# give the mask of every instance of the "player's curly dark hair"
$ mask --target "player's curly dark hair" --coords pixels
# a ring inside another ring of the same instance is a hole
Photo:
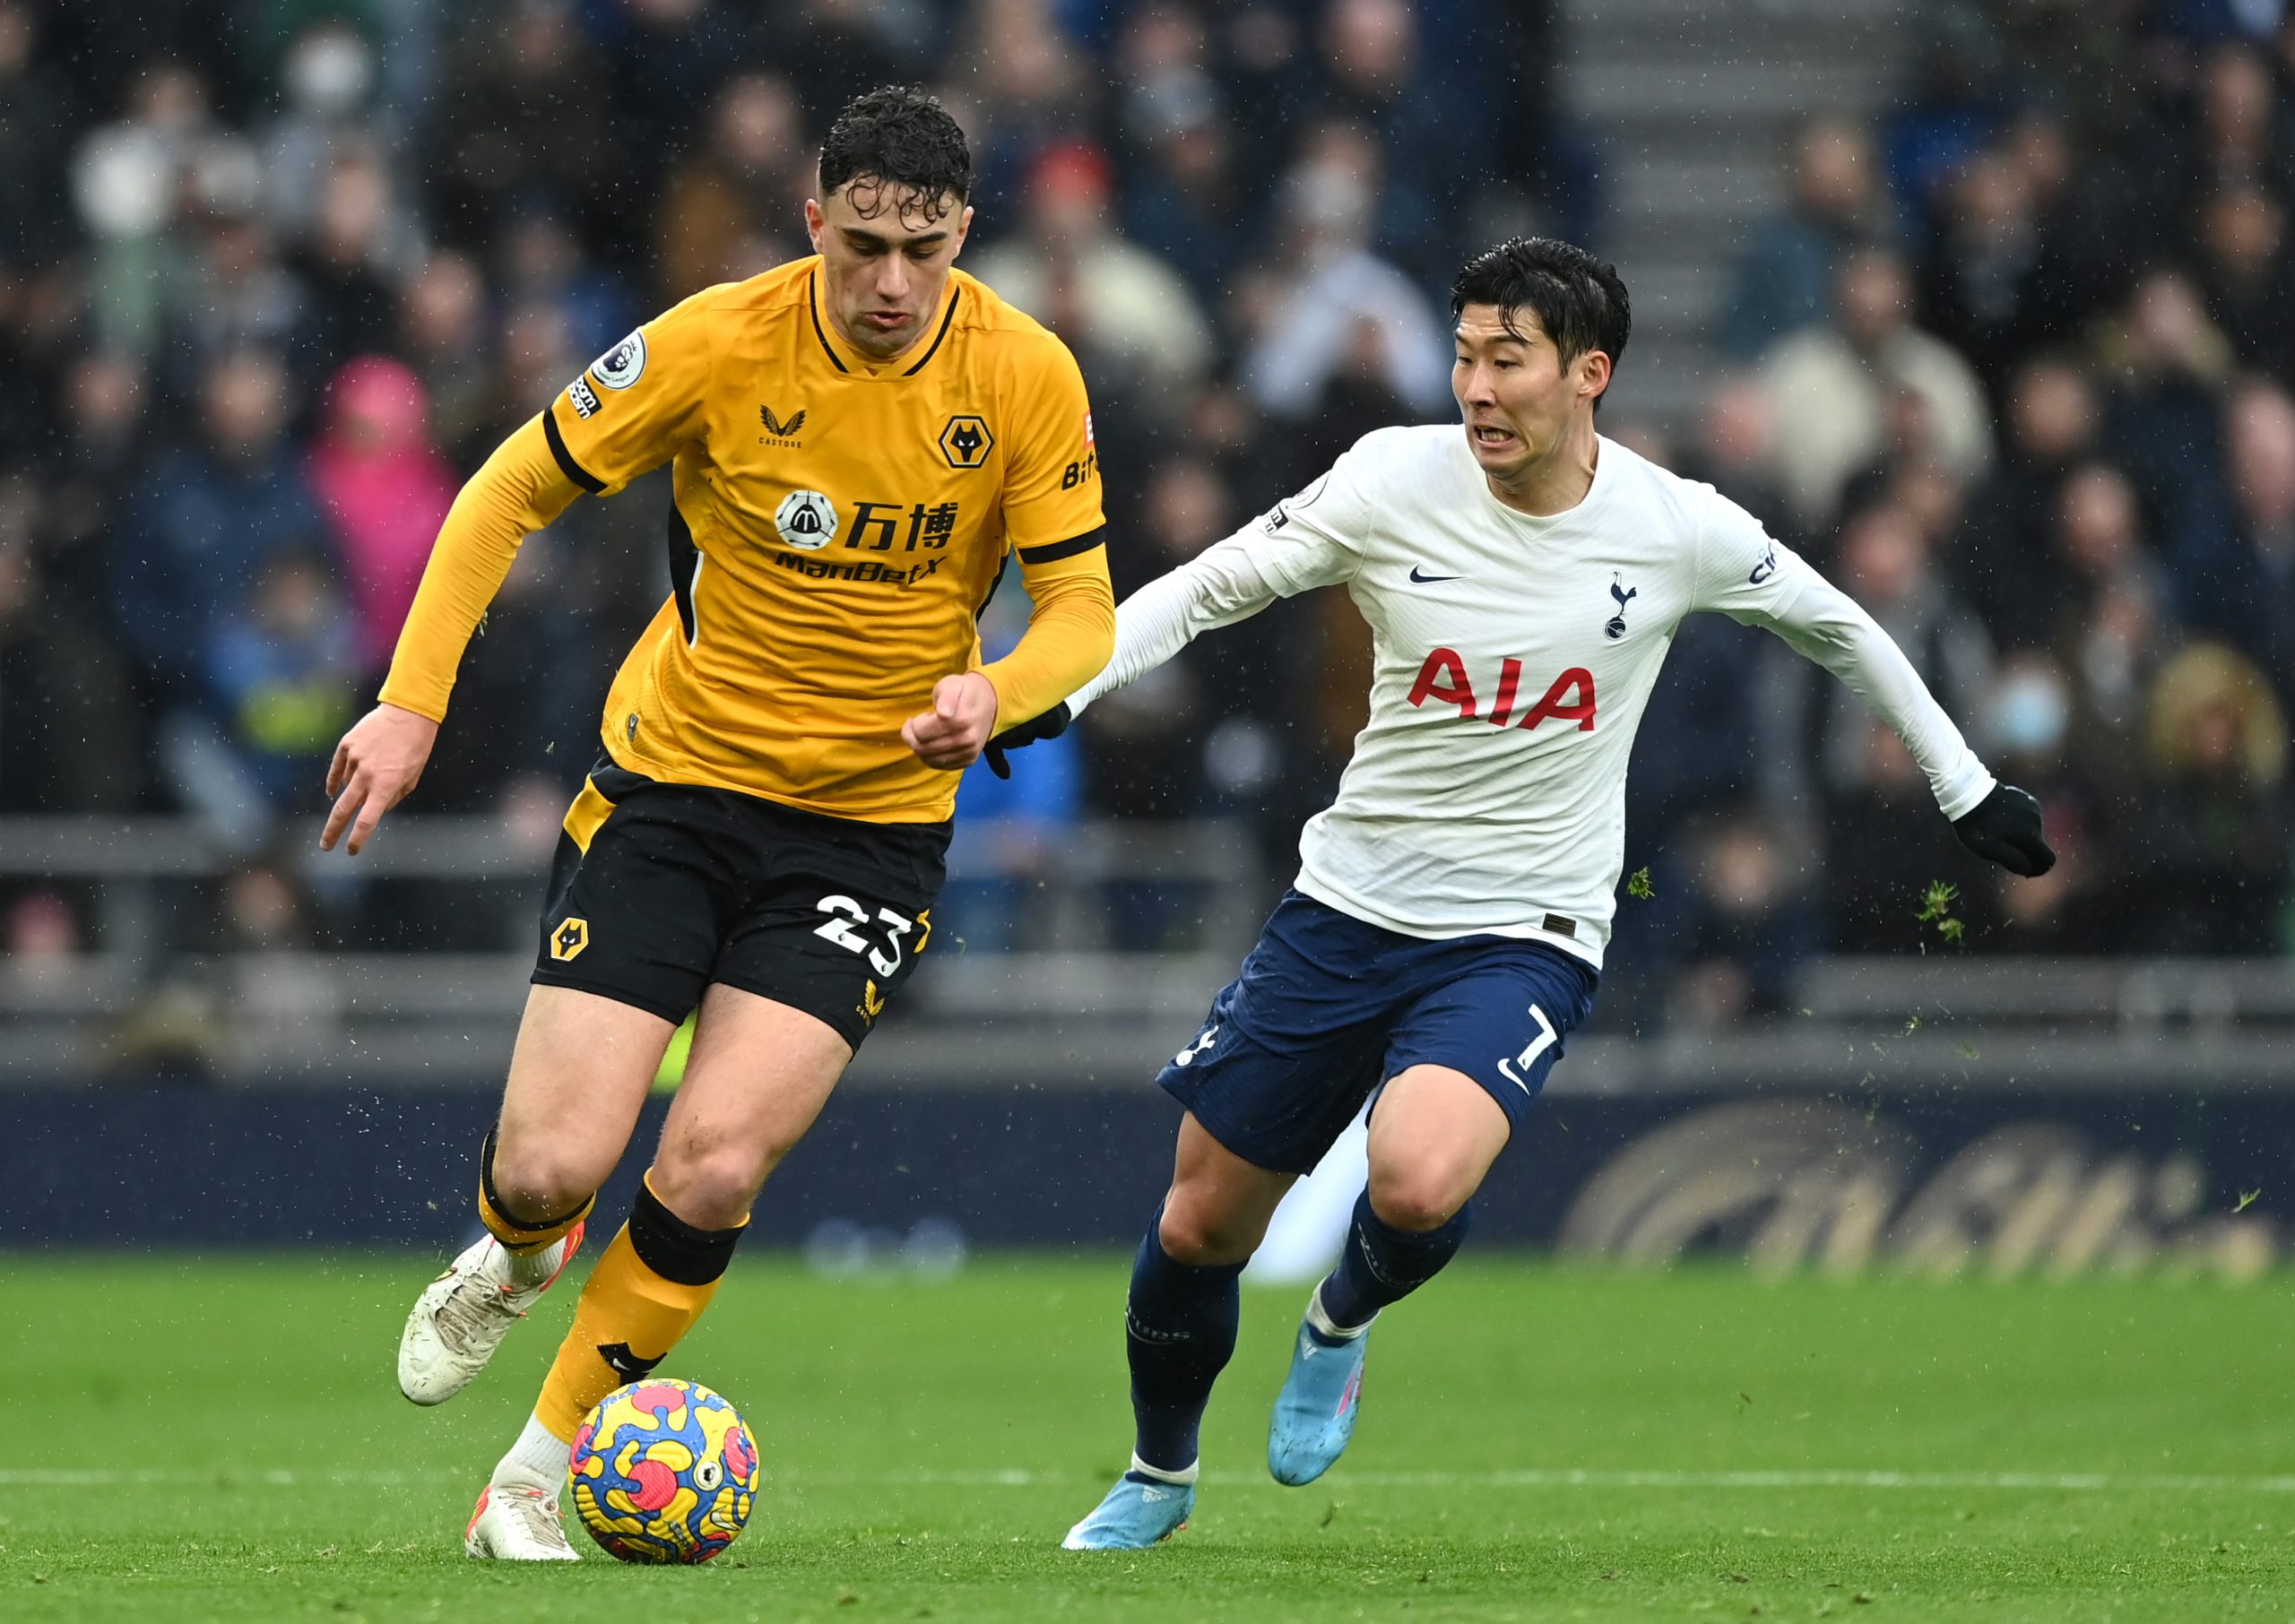
[[[824,199],[855,179],[883,183],[866,203],[858,195],[853,200],[865,216],[894,205],[905,218],[914,214],[931,220],[947,212],[949,196],[959,208],[968,200],[974,176],[966,138],[954,118],[936,99],[919,87],[887,86],[868,91],[849,100],[832,125],[821,151],[819,184]]]
[[[1565,366],[1592,350],[1606,353],[1615,370],[1631,335],[1631,307],[1627,291],[1614,265],[1575,246],[1549,238],[1515,238],[1496,245],[1473,256],[1459,272],[1452,289],[1451,313],[1454,323],[1468,304],[1495,305],[1511,333],[1519,310],[1533,311],[1546,336],[1555,343]]]

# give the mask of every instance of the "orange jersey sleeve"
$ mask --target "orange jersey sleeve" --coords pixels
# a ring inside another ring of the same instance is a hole
[[[1013,726],[1051,709],[1103,669],[1114,651],[1115,609],[1101,531],[1087,532],[1088,549],[1044,562],[1029,564],[1023,549],[1023,577],[1033,606],[1026,632],[1008,656],[982,669],[999,695],[998,728]]]
[[[713,318],[706,292],[687,300],[637,329],[587,367],[554,400],[542,419],[551,451],[569,481],[593,494],[611,494],[638,476],[662,465],[704,435],[723,317]]]
[[[1100,479],[1088,399],[1080,369],[1067,347],[1046,333],[1035,342],[1016,347],[1008,387],[1016,437],[1003,495],[1006,533],[1024,565],[1052,561],[1061,548],[1103,525]]]
[[[524,538],[558,516],[581,492],[562,471],[545,434],[544,419],[536,418],[510,436],[463,488],[442,525],[394,651],[380,700],[442,721],[461,660],[475,629],[510,569]]]
[[[1015,440],[1003,497],[1007,538],[1020,564],[1033,608],[1028,630],[1009,656],[983,669],[999,695],[998,726],[1013,726],[1049,709],[1104,668],[1113,649],[1114,608],[1106,560],[1100,479],[1088,398],[1079,367],[1063,342],[1039,330],[1031,342],[1015,347],[1009,387]]]

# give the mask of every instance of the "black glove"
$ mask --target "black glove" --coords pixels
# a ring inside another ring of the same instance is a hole
[[[1001,780],[1012,776],[1005,752],[1061,735],[1073,719],[1069,704],[1063,701],[1042,714],[999,732],[988,743],[983,754],[992,772]]]
[[[1976,808],[1953,821],[1954,831],[1964,846],[1981,858],[1998,864],[2019,877],[2032,877],[2046,874],[2055,865],[2056,854],[2045,840],[2040,806],[2030,792],[2001,782]]]

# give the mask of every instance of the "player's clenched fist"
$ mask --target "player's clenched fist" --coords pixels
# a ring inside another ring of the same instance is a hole
[[[347,848],[351,855],[360,853],[382,816],[415,788],[435,742],[439,724],[418,713],[389,704],[380,704],[346,733],[334,752],[326,781],[327,794],[336,798],[322,834],[321,849],[331,851],[347,826],[351,830]]]
[[[929,766],[946,771],[962,770],[976,760],[994,731],[999,703],[994,686],[978,671],[944,677],[934,687],[932,709],[908,721],[902,727],[902,739]]]

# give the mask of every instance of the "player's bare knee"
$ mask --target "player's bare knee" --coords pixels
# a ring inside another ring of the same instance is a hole
[[[1412,1233],[1425,1233],[1442,1227],[1464,1206],[1473,1193],[1446,1169],[1434,1167],[1383,1169],[1373,1166],[1369,1182],[1370,1205],[1380,1220],[1392,1228]]]
[[[542,1144],[522,1145],[512,1141],[496,1147],[491,1170],[493,1190],[508,1210],[507,1215],[524,1222],[536,1222],[577,1209],[595,1193],[603,1175],[564,1147]]]
[[[647,1177],[658,1199],[679,1218],[698,1229],[714,1230],[735,1227],[746,1220],[770,1163],[761,1166],[758,1153],[748,1148],[722,1145],[673,1152],[666,1145]]]
[[[1216,1205],[1182,1187],[1175,1187],[1166,1199],[1158,1228],[1158,1241],[1165,1254],[1176,1262],[1194,1266],[1222,1266],[1245,1260],[1256,1248],[1260,1235],[1248,1232],[1248,1225],[1236,1215],[1220,1212]]]

